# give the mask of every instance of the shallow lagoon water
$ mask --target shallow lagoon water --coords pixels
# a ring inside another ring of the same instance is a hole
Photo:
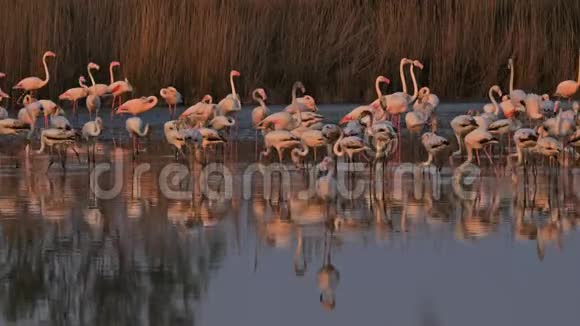
[[[249,129],[249,109],[242,111],[238,151],[225,162],[235,179],[232,199],[212,200],[201,197],[192,178],[175,185],[176,190],[194,189],[192,196],[183,200],[168,199],[159,187],[162,169],[174,160],[160,133],[167,111],[160,108],[144,115],[144,120],[152,122],[154,133],[144,144],[148,149],[134,164],[124,150],[113,150],[109,140],[103,142],[103,153],[96,160],[120,165],[121,193],[111,199],[97,199],[91,192],[88,167],[70,157],[66,175],[56,165],[46,174],[47,156],[34,157],[16,169],[10,166],[20,157],[3,157],[0,178],[0,325],[311,325],[393,324],[398,325],[568,325],[577,323],[580,315],[576,307],[579,300],[580,242],[575,226],[580,222],[580,174],[574,169],[553,170],[541,169],[536,177],[505,167],[498,172],[485,167],[481,178],[470,190],[474,198],[461,197],[453,188],[450,167],[442,169],[441,183],[434,193],[430,177],[405,177],[399,189],[394,189],[393,172],[397,165],[392,164],[386,174],[383,201],[367,194],[355,199],[343,198],[332,204],[297,199],[309,176],[293,169],[291,187],[281,194],[279,182],[274,178],[272,200],[264,200],[261,177],[252,178],[252,195],[246,200],[242,195],[241,174],[254,159],[253,130]],[[457,104],[439,108],[440,128],[445,128],[450,117],[478,105]],[[328,121],[337,121],[351,106],[320,106]],[[113,133],[125,136],[122,119],[117,119],[105,138]],[[105,175],[100,185],[106,189],[112,185],[113,177]],[[139,163],[150,163],[150,170],[139,174]],[[208,182],[217,189],[221,179],[214,175]],[[364,171],[356,179],[369,179]],[[195,172],[199,167],[185,164]],[[341,224],[328,223],[330,217]],[[82,114],[79,123],[87,120]]]

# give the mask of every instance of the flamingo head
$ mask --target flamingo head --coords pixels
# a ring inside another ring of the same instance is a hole
[[[211,104],[213,103],[213,99],[211,95],[207,94],[205,95],[204,95],[201,101],[203,103],[207,104]]]
[[[116,67],[121,65],[122,64],[118,61],[114,61],[110,63],[110,67]]]
[[[422,63],[418,60],[413,60],[412,62],[414,66],[420,68],[418,69],[423,69],[424,67]]]
[[[5,78],[6,76],[6,74],[2,72],[0,72],[0,78]]]
[[[377,82],[382,82],[388,84],[386,85],[390,84],[391,80],[386,77],[381,75],[377,77]]]
[[[81,75],[79,78],[79,82],[83,83],[87,82],[86,81],[85,77]]]
[[[54,52],[50,51],[47,51],[44,53],[44,57],[56,57],[56,54]]]
[[[88,64],[88,68],[91,69],[100,70],[100,66],[98,64],[91,62]]]
[[[550,98],[549,94],[543,94],[541,97],[543,101],[547,101],[551,99]]]
[[[230,73],[231,76],[234,77],[238,77],[240,76],[240,72],[236,70],[232,70]]]
[[[267,99],[267,95],[264,89],[262,88],[258,88],[260,89],[257,89],[258,94],[261,96],[262,100],[266,100]]]
[[[501,89],[498,85],[494,85],[491,87],[491,91],[496,92],[500,97],[504,94],[503,93]]]

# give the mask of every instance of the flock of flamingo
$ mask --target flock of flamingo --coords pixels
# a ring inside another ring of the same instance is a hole
[[[263,150],[260,154],[260,161],[276,151],[278,162],[283,163],[285,151],[290,151],[291,161],[299,167],[311,160],[323,169],[331,170],[336,158],[344,156],[350,162],[357,160],[378,164],[393,158],[401,159],[401,121],[404,116],[405,126],[412,139],[419,138],[429,157],[423,164],[428,165],[466,153],[466,160],[460,167],[468,163],[480,164],[479,151],[483,150],[492,165],[494,155],[502,156],[506,153],[520,164],[536,161],[535,157],[547,157],[551,163],[563,162],[566,156],[576,159],[580,150],[580,107],[576,101],[566,109],[560,101],[552,101],[549,94],[539,95],[514,88],[514,64],[511,58],[508,64],[510,72],[509,91],[506,95],[497,84],[489,89],[489,103],[479,110],[471,110],[452,119],[450,125],[458,142],[455,152],[451,141],[438,133],[436,112],[440,102],[438,96],[432,93],[428,87],[419,88],[414,69],[424,69],[421,61],[404,58],[399,62],[403,91],[385,95],[382,88],[390,84],[390,79],[378,75],[375,84],[377,98],[372,103],[356,107],[336,124],[327,123],[318,110],[315,99],[307,93],[301,81],[294,84],[291,92],[292,102],[280,112],[271,113],[266,104],[267,95],[263,87],[252,91],[252,98],[259,105],[251,111],[251,119],[256,132],[256,155],[259,141],[263,138]],[[35,99],[35,93],[51,81],[47,59],[57,56],[48,50],[42,58],[46,78],[26,77],[12,88],[23,92],[16,104],[23,104],[16,118],[10,118],[7,110],[0,106],[0,136],[25,136],[28,142],[26,150],[28,156],[31,141],[36,133],[38,117],[44,117],[44,127],[40,132],[40,153],[50,149],[50,167],[54,162],[53,155],[58,154],[64,167],[67,148],[71,148],[79,156],[75,147],[81,137],[88,143],[88,162],[95,162],[95,145],[104,128],[99,112],[104,99],[112,97],[111,116],[124,114],[131,115],[125,122],[127,131],[132,139],[133,160],[140,151],[139,139],[147,135],[150,127],[139,115],[156,107],[159,101],[156,96],[141,97],[122,101],[122,95],[133,93],[133,87],[127,79],[115,81],[114,68],[121,65],[116,61],[109,63],[110,84],[96,84],[92,71],[100,69],[99,65],[91,62],[86,66],[91,86],[83,76],[78,79],[79,87],[71,88],[60,95],[59,100],[72,102],[72,111],[76,112],[79,100],[84,99],[91,120],[78,129],[74,128],[58,104],[48,99]],[[184,149],[189,149],[195,159],[207,162],[220,146],[225,153],[226,144],[239,129],[236,117],[243,107],[235,86],[235,78],[241,76],[237,70],[231,70],[229,77],[231,92],[216,104],[211,95],[206,95],[198,102],[177,116],[177,105],[183,102],[183,98],[177,89],[171,86],[161,89],[159,94],[168,105],[170,118],[163,126],[165,138],[175,150],[176,159],[185,154]],[[580,58],[579,54],[578,79],[560,82],[553,96],[570,101],[580,86]],[[406,82],[406,71],[411,75],[413,91],[409,91]],[[318,157],[317,151],[326,149],[326,155]],[[0,90],[1,99],[10,97]],[[511,153],[513,140],[516,153]],[[499,150],[490,147],[498,143]]]

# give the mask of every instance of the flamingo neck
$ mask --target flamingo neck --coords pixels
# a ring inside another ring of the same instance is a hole
[[[414,102],[416,99],[418,95],[418,87],[416,79],[414,72],[414,64],[411,64],[410,68],[410,72],[413,84],[414,90],[413,96],[412,96],[410,101],[408,102],[410,103]]]
[[[339,137],[337,141],[335,143],[333,147],[333,152],[334,152],[336,156],[341,157],[344,155],[344,152],[341,146],[340,145],[342,138],[343,140],[344,134],[341,132]]]
[[[403,58],[400,63],[400,76],[402,84],[403,92],[405,94],[407,94],[407,89],[406,80],[405,76],[404,71],[405,60]]]
[[[233,96],[234,94],[234,98],[237,95],[234,82],[234,78],[233,74],[230,74],[230,80],[231,92]]]
[[[513,92],[514,73],[514,68],[513,61],[510,61],[510,76],[509,91],[510,93]]]
[[[377,99],[381,100],[380,99],[382,96],[382,92],[380,88],[381,79],[379,78],[377,78],[375,84],[375,88],[377,95]]]
[[[79,78],[78,83],[79,81],[79,84],[81,87],[86,89],[87,88],[89,87],[84,83],[82,78]]]
[[[497,116],[499,112],[500,109],[498,104],[493,95],[494,90],[492,87],[489,91],[488,95],[494,107],[494,114]]]
[[[95,85],[95,81],[91,71],[90,65],[87,66],[87,71],[92,84],[93,87]]]
[[[114,67],[115,66],[111,64],[109,68],[110,76],[110,84],[113,84],[115,82],[113,69]]]
[[[290,103],[294,104],[296,103],[297,95],[297,93],[298,85],[295,83],[292,88],[292,102]]]
[[[48,82],[50,78],[49,72],[47,64],[47,55],[44,55],[43,58],[43,64],[45,72],[45,81],[44,79],[43,83],[45,86]]]
[[[517,160],[518,164],[522,164],[523,160],[523,155],[521,146],[516,146],[517,154]]]

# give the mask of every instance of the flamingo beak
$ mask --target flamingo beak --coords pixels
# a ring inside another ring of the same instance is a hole
[[[233,76],[239,77],[240,76],[240,72],[236,70],[232,70],[231,73],[232,77]]]

